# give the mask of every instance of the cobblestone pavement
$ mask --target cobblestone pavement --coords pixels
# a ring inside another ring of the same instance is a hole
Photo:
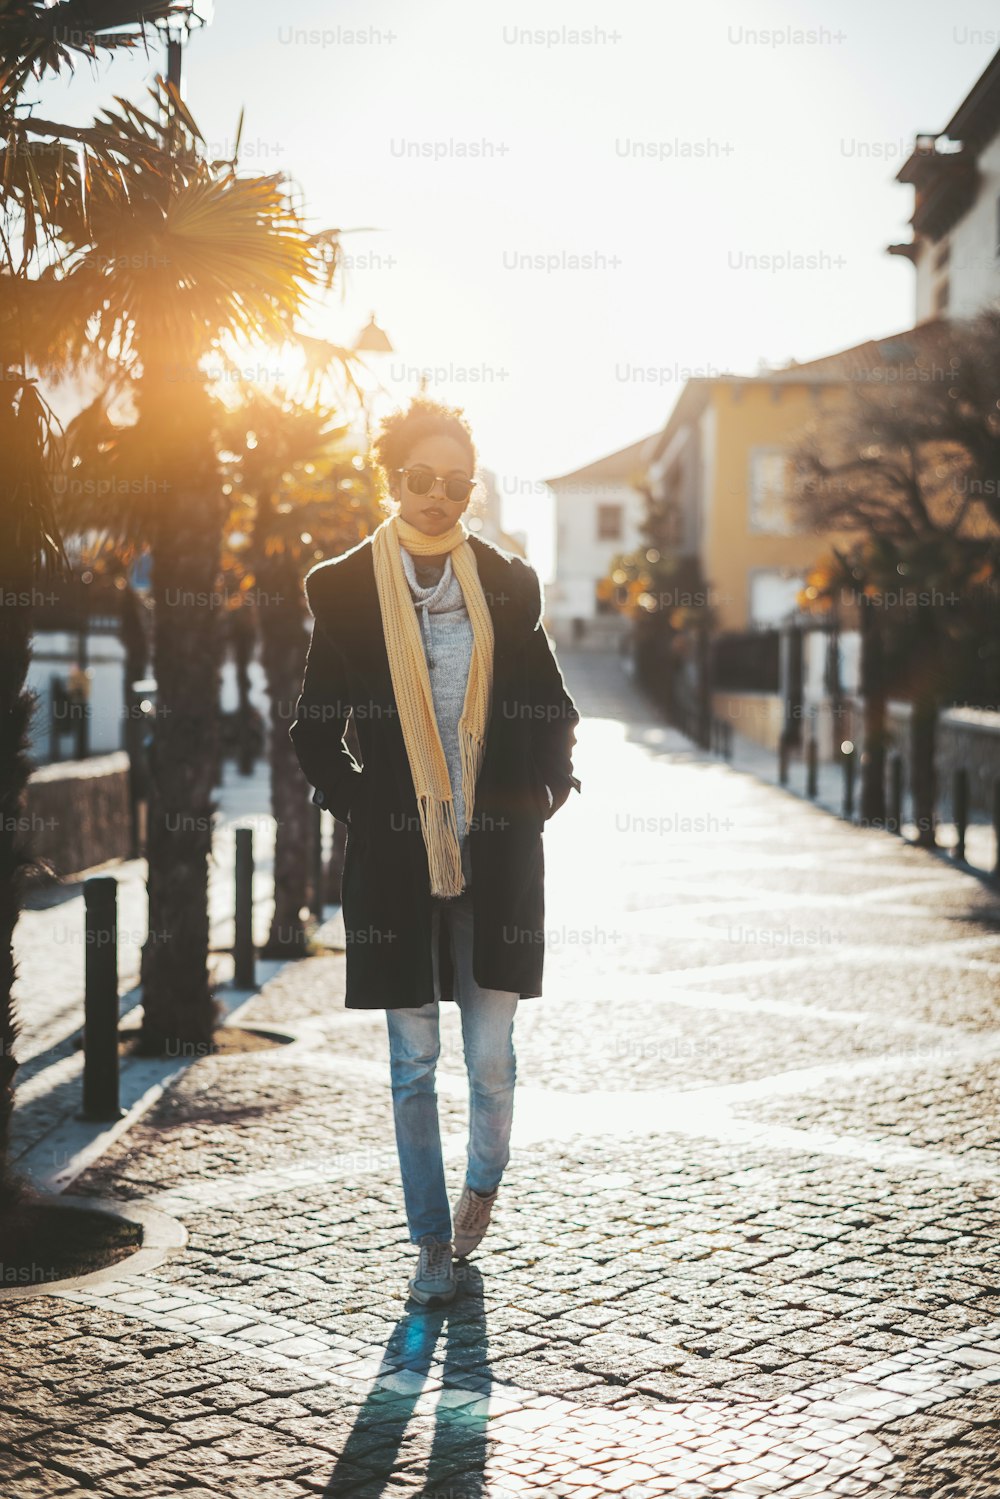
[[[83,953],[85,949],[84,875],[31,893],[17,925],[14,944],[19,973],[15,992],[22,994],[22,1035],[18,1051],[23,1063],[64,1039],[67,1033],[82,1024],[83,984]],[[266,765],[259,761],[252,777],[240,777],[230,761],[225,761],[223,783],[216,793],[217,811],[213,834],[213,850],[209,870],[211,937],[214,958],[233,942],[235,826],[254,827],[254,924],[256,941],[265,942],[270,914],[268,896],[272,874],[274,820],[267,812],[269,796]],[[114,861],[94,872],[113,874],[118,884],[119,969],[123,998],[138,980],[141,948],[148,931],[145,859]]]
[[[858,829],[696,751],[647,711],[614,659],[562,652],[563,668],[584,713],[576,764],[584,786],[547,828],[546,994],[521,1003],[515,1030],[519,1075],[512,1157],[488,1238],[464,1267],[460,1297],[445,1311],[416,1310],[404,1295],[414,1256],[405,1228],[392,1131],[384,1015],[344,1011],[342,953],[285,967],[251,1004],[251,1017],[296,1033],[284,1049],[195,1061],[146,1116],[74,1185],[74,1192],[141,1200],[184,1221],[190,1244],[151,1272],[4,1305],[0,1492],[5,1496],[377,1496],[496,1499],[518,1496],[958,1496],[995,1496],[1000,1333],[996,1133],[1000,900],[975,878],[884,834]],[[457,1011],[444,1005],[439,1097],[451,1185],[461,1183],[467,1101]]]
[[[83,1025],[86,936],[84,901],[85,874],[33,892],[16,925],[14,947],[17,975],[14,991],[19,1017],[17,1104],[12,1135],[12,1158],[18,1163],[61,1122],[72,1119],[78,1106],[83,1064],[79,1043]],[[240,777],[231,762],[225,762],[223,781],[215,796],[218,803],[209,873],[211,951],[209,962],[213,979],[223,986],[233,975],[235,826],[250,826],[254,832],[253,914],[255,941],[265,944],[272,910],[274,819],[261,810],[269,805],[267,770],[261,761],[251,777]],[[139,981],[141,948],[148,931],[147,867],[145,859],[113,861],[89,873],[111,874],[117,882],[120,1016],[127,1016],[142,1002]]]

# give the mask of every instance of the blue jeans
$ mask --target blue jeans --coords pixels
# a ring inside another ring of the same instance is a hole
[[[437,953],[441,904],[432,899],[432,941],[435,999],[422,1007],[386,1009],[395,1131],[410,1239],[413,1244],[428,1236],[446,1243],[452,1238],[451,1212],[446,1189],[434,1074],[440,1050],[439,1020],[440,988]],[[461,1015],[464,1054],[469,1078],[470,1124],[466,1181],[473,1191],[490,1194],[498,1185],[508,1161],[516,1067],[512,1027],[519,994],[480,987],[472,973],[472,896],[468,889],[447,903],[456,999]]]

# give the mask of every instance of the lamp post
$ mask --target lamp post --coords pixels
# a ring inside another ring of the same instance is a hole
[[[165,38],[167,54],[167,81],[180,95],[182,87],[182,55],[184,42],[193,30],[209,25],[214,17],[214,0],[194,0],[184,12],[158,20],[155,24]]]
[[[395,353],[394,348],[386,332],[377,322],[374,311],[370,314],[368,323],[359,332],[353,344],[353,351],[357,353],[377,354],[381,355]],[[372,415],[367,395],[363,400],[363,412],[365,425],[366,452],[371,448],[371,421]],[[385,388],[376,380],[377,389],[385,394]]]

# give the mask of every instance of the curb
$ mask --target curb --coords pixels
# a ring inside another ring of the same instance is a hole
[[[184,1248],[188,1241],[187,1230],[180,1221],[141,1203],[126,1202],[115,1199],[53,1193],[46,1193],[39,1196],[40,1205],[100,1213],[115,1220],[136,1224],[142,1228],[142,1243],[135,1252],[103,1268],[73,1277],[16,1287],[0,1287],[0,1303],[91,1287],[104,1283],[121,1280],[151,1270]]]
[[[129,1057],[122,1060],[120,1071],[121,1100],[124,1111],[122,1118],[104,1123],[84,1121],[77,1116],[76,1110],[63,1116],[14,1159],[14,1169],[42,1192],[58,1192],[68,1187],[149,1111],[176,1078],[201,1058],[191,1057]],[[227,1012],[220,1027],[242,1028],[264,1034],[289,1048],[302,1038],[297,1034],[239,1018],[274,974],[269,971],[255,990],[222,990]],[[74,1055],[79,1068],[83,1066],[79,1051]]]

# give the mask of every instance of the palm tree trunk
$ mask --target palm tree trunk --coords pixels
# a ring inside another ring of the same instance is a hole
[[[143,1007],[142,1049],[155,1052],[209,1042],[219,1016],[209,977],[208,862],[211,854],[215,787],[218,765],[222,610],[218,607],[222,528],[226,512],[217,471],[209,405],[201,390],[164,389],[159,385],[145,394],[144,407],[153,411],[148,449],[151,471],[165,476],[165,495],[153,544],[154,667],[157,683],[157,702],[150,762],[150,793],[147,846],[149,910],[149,935],[142,954]]]
[[[0,506],[5,528],[0,554],[0,1219],[21,1194],[23,1183],[9,1165],[9,1141],[17,1064],[15,1049],[19,1028],[13,991],[17,970],[12,947],[27,873],[32,863],[30,832],[25,825],[25,792],[31,768],[30,729],[35,699],[26,684],[30,662],[35,587],[63,580],[70,572],[52,509],[46,464],[47,436],[42,404],[31,386],[4,360],[5,392],[0,404]]]
[[[5,597],[0,613],[0,1216],[16,1195],[16,1180],[8,1164],[9,1134],[14,1098],[14,1078],[18,1064],[14,1052],[19,1030],[13,991],[16,974],[13,943],[30,855],[23,829],[25,788],[31,767],[26,749],[33,698],[25,686],[30,654],[29,608],[8,602],[9,569],[4,567],[0,581]]]

